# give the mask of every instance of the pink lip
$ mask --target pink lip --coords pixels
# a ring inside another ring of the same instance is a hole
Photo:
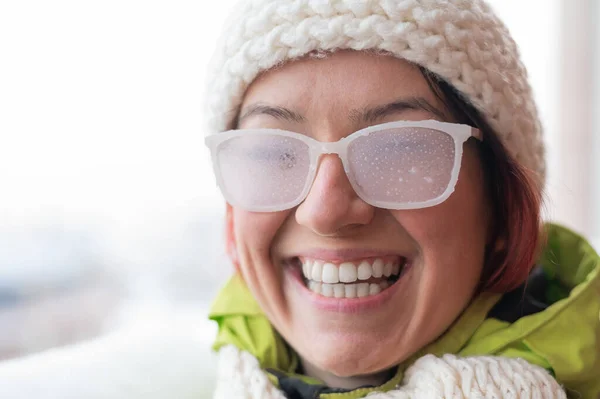
[[[299,252],[290,257],[299,257],[313,259],[325,260],[338,263],[359,259],[372,258],[384,258],[401,256],[409,259],[412,257],[396,252],[398,251],[390,251],[367,249],[357,249],[353,248],[343,249],[328,249],[314,248]]]
[[[311,304],[320,310],[333,312],[346,313],[357,313],[365,311],[370,311],[377,308],[390,301],[399,288],[404,283],[406,275],[411,272],[412,266],[407,264],[407,268],[398,281],[380,293],[376,295],[359,298],[338,298],[326,297],[316,294],[308,289],[305,285],[300,269],[297,267],[286,267],[284,273],[285,277],[288,281],[293,289],[301,296],[303,300]]]

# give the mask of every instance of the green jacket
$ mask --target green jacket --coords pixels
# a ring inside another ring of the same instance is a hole
[[[570,396],[586,399],[600,398],[600,259],[589,243],[576,234],[560,226],[547,224],[547,244],[538,262],[544,283],[542,297],[535,300],[545,302],[543,309],[508,322],[506,317],[495,316],[500,305],[514,309],[521,304],[511,303],[508,295],[485,293],[480,294],[444,334],[401,365],[393,378],[379,387],[358,389],[350,392],[321,394],[322,399],[350,399],[362,397],[373,390],[388,391],[401,382],[405,369],[419,357],[428,354],[441,355],[447,353],[463,356],[488,355],[523,358],[550,371],[565,388]],[[256,356],[263,368],[270,370],[267,375],[276,385],[282,375],[298,378],[309,384],[323,384],[311,378],[294,374],[298,367],[298,357],[278,334],[264,315],[240,277],[234,276],[221,291],[212,307],[209,317],[218,323],[219,332],[213,349],[217,350],[224,345],[232,344]],[[521,290],[517,297],[524,298]]]

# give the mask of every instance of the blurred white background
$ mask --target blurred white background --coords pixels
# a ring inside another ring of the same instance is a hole
[[[208,345],[216,330],[205,319],[210,301],[231,270],[222,249],[224,206],[212,177],[208,154],[203,145],[202,104],[204,73],[224,19],[234,1],[148,0],[75,1],[0,0],[0,360],[92,337],[122,324],[154,319],[166,313],[180,312],[201,325]],[[596,71],[600,57],[600,36],[594,25],[600,18],[599,5],[593,0],[492,0],[522,49],[547,133],[549,176],[547,187],[547,216],[594,238],[600,235],[600,178],[600,140],[594,132],[599,126],[600,85]]]

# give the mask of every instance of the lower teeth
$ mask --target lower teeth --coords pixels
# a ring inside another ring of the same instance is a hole
[[[342,283],[338,284],[329,284],[312,281],[308,281],[308,288],[315,293],[326,297],[345,298],[358,298],[376,295],[390,286],[390,283],[386,281],[379,283],[367,283],[345,284]]]

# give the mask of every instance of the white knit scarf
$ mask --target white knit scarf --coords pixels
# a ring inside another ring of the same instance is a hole
[[[483,398],[496,399],[506,398],[523,399],[566,399],[566,394],[554,378],[543,368],[530,364],[524,360],[490,356],[462,357],[447,355],[439,358],[429,354],[417,360],[406,372],[403,383],[390,392],[372,392],[367,397],[371,399],[425,399],[438,398],[467,399]],[[227,346],[220,349],[215,399],[285,399],[285,395],[272,384],[254,356],[233,346]]]

